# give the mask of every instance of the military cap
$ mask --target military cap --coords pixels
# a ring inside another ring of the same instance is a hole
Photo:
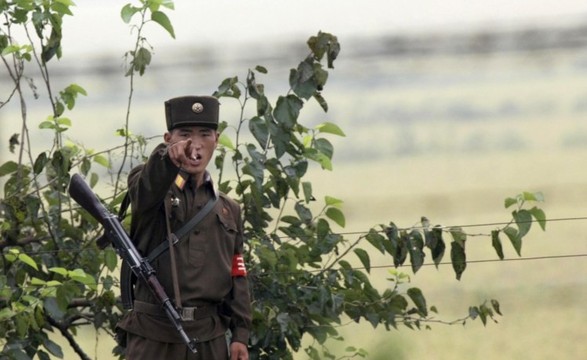
[[[170,131],[175,128],[185,126],[202,126],[214,129],[218,129],[219,115],[219,102],[215,97],[209,96],[185,96],[173,98],[165,102],[165,108],[167,128]]]

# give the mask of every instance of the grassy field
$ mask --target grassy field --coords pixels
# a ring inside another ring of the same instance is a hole
[[[580,359],[587,355],[587,346],[583,341],[587,333],[587,316],[583,308],[587,293],[587,259],[583,257],[520,260],[509,243],[505,243],[506,261],[469,264],[461,281],[455,281],[451,266],[425,267],[412,278],[412,284],[423,289],[429,303],[437,306],[440,312],[437,319],[452,320],[465,316],[469,305],[476,305],[492,297],[500,301],[504,315],[497,324],[490,323],[484,328],[480,321],[461,326],[433,325],[431,331],[413,331],[405,328],[395,331],[373,330],[368,324],[350,325],[341,330],[349,344],[361,346],[370,352],[369,359]],[[503,199],[523,191],[543,191],[547,201],[541,205],[549,219],[585,217],[584,202],[587,197],[587,172],[575,169],[587,156],[587,151],[541,153],[504,153],[457,157],[428,156],[337,168],[330,176],[322,175],[316,179],[329,194],[346,200],[348,231],[362,231],[375,224],[393,221],[400,226],[409,227],[417,223],[423,214],[434,224],[455,225],[498,223],[510,220],[509,212],[503,208]],[[587,253],[587,237],[584,231],[586,220],[550,221],[544,234],[536,225],[523,244],[522,259]],[[469,237],[467,245],[469,261],[497,259],[488,236]],[[383,289],[386,284],[387,267],[371,272]],[[487,234],[496,226],[482,226],[467,229],[471,234]],[[388,265],[391,259],[372,260],[373,265]],[[411,275],[411,270],[407,267],[402,270]]]

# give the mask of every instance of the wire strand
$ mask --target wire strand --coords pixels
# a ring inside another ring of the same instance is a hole
[[[469,228],[493,226],[502,226],[510,224],[510,222],[495,222],[491,223],[483,223],[460,225],[441,226],[442,230],[446,231],[452,228],[458,227],[463,228]],[[64,250],[46,250],[22,252],[30,256],[46,254],[56,254],[63,251],[72,252],[72,249],[68,249]],[[550,222],[573,221],[578,221],[587,220],[587,217],[566,217],[562,218],[545,219],[546,223]],[[366,235],[372,228],[367,231],[353,231],[332,233],[335,235],[349,236],[354,235]],[[398,228],[398,231],[415,230],[423,230],[426,228],[422,226],[415,226],[411,227],[406,227]],[[475,237],[476,236],[491,236],[491,234],[473,234],[467,233],[467,236]],[[291,236],[284,235],[277,238],[281,239],[290,239]],[[538,222],[537,220],[530,220],[519,223],[531,223]],[[75,253],[80,253],[86,251],[90,251],[90,249],[80,249]],[[377,230],[378,233],[384,233],[386,229]]]
[[[540,256],[500,259],[488,259],[468,260],[466,264],[476,264],[502,262],[501,263],[507,262],[528,261],[553,260],[575,258],[583,258],[587,257],[587,253],[582,253],[578,254],[568,254],[556,255]],[[263,277],[281,275],[296,274],[292,271],[267,271],[269,272],[257,273],[249,272],[249,277]],[[370,270],[377,270],[395,268],[395,265],[391,264],[384,264],[380,265],[375,265],[370,267]],[[351,267],[351,270],[366,270],[366,267],[356,266],[358,267]],[[322,269],[312,269],[307,272],[314,273],[318,273],[324,270]],[[437,265],[440,266],[453,265],[449,262],[442,262]],[[435,263],[423,263],[423,267],[435,266]],[[406,268],[410,266],[409,264],[402,264],[396,268]],[[119,281],[115,281],[110,283],[115,286],[119,286]],[[98,286],[99,285],[105,282],[97,282]]]

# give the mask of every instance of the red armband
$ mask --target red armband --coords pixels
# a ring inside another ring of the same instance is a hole
[[[236,254],[233,256],[232,263],[232,268],[231,275],[234,277],[245,276],[248,274],[247,273],[244,261],[242,254]]]

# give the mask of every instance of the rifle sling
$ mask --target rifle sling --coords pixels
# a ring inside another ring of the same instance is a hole
[[[181,309],[181,298],[179,286],[179,282],[177,272],[177,267],[175,253],[175,249],[173,245],[175,241],[176,237],[171,231],[169,210],[167,202],[164,202],[165,215],[167,234],[167,242],[169,245],[169,253],[171,264],[171,272],[174,292],[175,298],[175,305],[177,309]]]

